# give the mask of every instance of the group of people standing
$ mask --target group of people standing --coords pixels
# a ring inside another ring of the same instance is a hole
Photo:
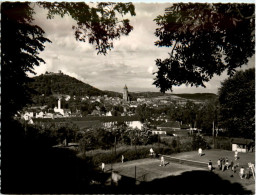
[[[243,166],[240,168],[239,175],[241,179],[249,179],[252,175],[255,179],[255,169],[254,164],[250,163],[248,163],[248,167],[245,169]]]
[[[227,157],[223,158],[223,157],[218,159],[217,162],[218,169],[222,171],[223,173],[225,170],[229,170],[229,169],[235,173],[237,168],[239,167],[239,163],[237,163],[238,158],[239,159],[238,155],[238,151],[235,151],[234,158],[234,162],[232,159],[230,163],[229,160]],[[248,168],[245,169],[242,165],[239,171],[239,175],[241,179],[245,179],[243,178],[249,179],[252,174],[254,178],[255,171],[254,168],[254,164],[250,163],[248,163]],[[209,160],[208,167],[208,168],[211,172],[213,169],[212,163],[211,160]],[[232,174],[231,176],[233,176]]]
[[[238,164],[234,163],[231,159],[231,161],[229,164],[229,160],[226,156],[226,158],[219,158],[217,162],[217,163],[219,170],[220,170],[224,171],[229,169],[230,167],[232,171],[236,172],[236,167],[238,167]]]

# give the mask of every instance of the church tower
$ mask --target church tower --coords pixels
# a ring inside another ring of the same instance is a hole
[[[126,85],[125,86],[123,92],[123,100],[125,101],[129,101],[128,93],[128,89]]]
[[[61,109],[61,98],[59,98],[58,101],[58,109]]]

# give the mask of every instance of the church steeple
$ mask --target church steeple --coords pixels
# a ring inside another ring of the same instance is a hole
[[[126,85],[127,84],[125,84],[123,92],[123,100],[125,101],[129,101],[128,93],[128,89]]]

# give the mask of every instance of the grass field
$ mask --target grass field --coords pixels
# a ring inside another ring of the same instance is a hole
[[[130,161],[122,163],[116,163],[112,165],[113,171],[121,175],[131,178],[136,178],[137,183],[144,182],[148,182],[173,176],[178,176],[188,172],[193,174],[193,171],[203,171],[207,172],[207,167],[199,167],[191,166],[185,163],[182,164],[170,162],[169,163],[166,157],[166,166],[162,167],[159,166],[161,160],[157,159],[145,158],[147,159],[142,159]],[[234,159],[234,152],[223,150],[207,150],[202,152],[206,155],[199,157],[197,151],[187,152],[169,155],[173,157],[191,160],[203,162],[207,163],[210,159],[213,163],[213,166],[216,167],[218,158],[223,157],[228,157],[230,161]],[[244,189],[251,190],[255,194],[255,181],[252,177],[249,179],[240,179],[238,172],[234,173],[230,170],[227,170],[223,172],[216,169],[212,172],[224,181],[228,181],[232,184],[240,184]],[[255,157],[254,153],[239,153],[239,157],[240,157],[237,161],[240,166],[248,167],[248,162],[255,163]],[[106,170],[110,172],[111,164],[106,165]],[[136,168],[136,174],[135,171],[135,166]]]

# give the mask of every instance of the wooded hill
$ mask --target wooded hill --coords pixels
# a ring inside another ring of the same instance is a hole
[[[120,96],[121,98],[121,94],[116,92],[108,91],[103,91],[96,88],[90,85],[78,80],[77,79],[62,73],[57,73],[53,74],[45,74],[38,76],[32,78],[32,82],[28,83],[29,87],[33,89],[39,93],[40,95],[44,94],[44,96],[49,96],[55,94],[62,94],[74,96],[100,96],[107,95],[113,97]]]

